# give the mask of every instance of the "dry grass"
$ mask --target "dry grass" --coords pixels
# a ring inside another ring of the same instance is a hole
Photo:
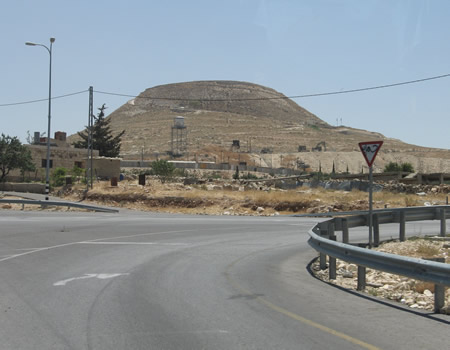
[[[268,191],[254,190],[236,191],[221,189],[207,190],[208,185],[201,185],[185,186],[180,183],[162,183],[156,179],[148,178],[146,186],[137,185],[137,180],[123,181],[116,187],[112,187],[109,182],[96,183],[93,190],[88,192],[88,199],[109,205],[117,205],[142,210],[153,210],[209,214],[221,214],[226,211],[233,214],[254,215],[258,207],[263,207],[265,216],[276,213],[286,214],[312,212],[335,211],[368,210],[368,194],[357,190],[349,192],[320,189],[308,189],[301,188],[289,191],[273,189]],[[422,205],[424,201],[440,200],[438,195],[419,197],[419,196],[381,192],[376,192],[374,196],[374,208],[395,207],[403,207],[406,203]],[[445,195],[441,194],[441,200],[445,200]]]
[[[379,247],[379,250],[384,252],[393,253],[400,255],[421,258],[426,258],[424,259],[439,257],[446,257],[448,254],[448,249],[444,248],[444,242],[440,241],[434,241],[427,239],[412,239],[404,242],[400,245],[396,242],[387,242],[383,244]]]
[[[435,286],[434,283],[428,282],[424,282],[418,281],[414,284],[413,289],[413,290],[419,293],[423,294],[425,290],[428,290],[434,293]]]
[[[416,252],[424,258],[429,258],[436,257],[440,252],[440,245],[437,243],[432,242],[428,242],[424,241],[426,242],[421,242],[417,248]]]

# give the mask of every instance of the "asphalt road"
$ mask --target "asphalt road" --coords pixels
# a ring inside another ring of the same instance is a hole
[[[223,217],[167,215],[122,211],[118,214],[63,212],[28,212],[0,210],[0,349],[378,349],[448,349],[448,335],[450,320],[448,316],[412,311],[402,307],[328,285],[310,276],[307,267],[316,254],[307,244],[307,232],[316,220],[287,217]],[[433,224],[419,223],[408,226],[409,233],[438,232],[439,221]],[[392,226],[381,229],[384,236],[395,236],[399,228]],[[360,239],[368,234],[350,230],[351,236]]]

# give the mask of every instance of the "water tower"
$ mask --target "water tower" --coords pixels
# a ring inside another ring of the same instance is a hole
[[[187,129],[184,122],[184,117],[178,116],[174,118],[174,123],[171,129],[171,152],[172,156],[178,157],[183,155],[187,150]]]

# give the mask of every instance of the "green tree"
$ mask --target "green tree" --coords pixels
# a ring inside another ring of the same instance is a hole
[[[0,182],[4,180],[11,170],[16,169],[20,169],[23,175],[25,171],[34,171],[35,167],[32,161],[31,152],[25,146],[21,144],[20,140],[16,137],[12,137],[2,134],[0,140]]]
[[[152,170],[153,175],[155,175],[159,177],[160,181],[164,183],[165,182],[173,176],[175,170],[175,166],[167,161],[160,159],[162,160],[157,160],[152,162],[151,164]]]
[[[112,136],[109,124],[110,124],[110,119],[105,119],[105,111],[106,107],[104,103],[100,109],[98,115],[94,119],[94,124],[92,128],[92,135],[93,149],[99,150],[99,155],[106,157],[118,157],[120,153],[121,138],[125,132],[125,129],[116,136]],[[78,133],[82,140],[72,143],[77,148],[88,148],[88,130]]]
[[[410,172],[410,173],[414,172],[414,168],[411,163],[406,162],[400,164],[396,162],[391,162],[387,164],[384,169],[383,172]]]

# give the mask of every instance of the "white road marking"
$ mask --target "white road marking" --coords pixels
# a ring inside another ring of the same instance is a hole
[[[170,231],[150,233],[132,235],[124,236],[109,237],[92,240],[88,241],[76,242],[67,243],[58,245],[39,248],[34,249],[23,253],[12,255],[5,258],[0,258],[0,262],[10,260],[19,257],[31,254],[45,250],[48,250],[68,246],[79,244],[86,242],[93,242],[102,241],[110,239],[117,239],[133,237],[145,236],[161,234],[191,232],[196,230],[181,230],[179,231]]]
[[[125,242],[117,241],[119,242],[109,241],[104,242],[100,241],[87,241],[83,242],[79,242],[79,244],[90,244],[97,245],[104,244],[109,245],[107,244],[116,245],[158,245],[177,246],[183,246],[190,245],[187,243],[168,243],[148,242]]]
[[[164,337],[164,335],[191,334],[206,334],[210,333],[214,334],[216,333],[223,334],[227,334],[231,332],[224,330],[217,329],[219,330],[203,330],[183,331],[178,331],[158,332],[151,332],[150,335],[159,335],[157,336],[163,335]]]
[[[155,232],[151,233],[147,233],[131,235],[119,236],[102,238],[93,240],[89,240],[88,242],[92,242],[109,240],[116,239],[128,238],[145,236],[154,235],[166,234],[179,233],[193,232],[197,232],[199,230],[195,230],[191,229],[193,230],[185,230],[171,231]]]
[[[56,248],[73,245],[79,243],[77,242],[72,242],[74,243],[69,243],[58,245],[48,247],[40,248],[22,253],[21,254],[17,254],[10,256],[9,257],[0,259],[0,262],[6,261],[17,257],[28,255],[33,253]]]
[[[18,248],[14,250],[21,251],[28,251],[41,249],[43,248],[39,248],[36,247],[32,248]]]
[[[100,274],[86,274],[82,276],[71,278],[64,280],[59,281],[53,284],[53,286],[64,286],[68,283],[76,280],[89,279],[93,278],[102,279],[106,279],[113,278],[125,275],[130,275],[127,273],[116,273],[110,274],[102,273]]]

